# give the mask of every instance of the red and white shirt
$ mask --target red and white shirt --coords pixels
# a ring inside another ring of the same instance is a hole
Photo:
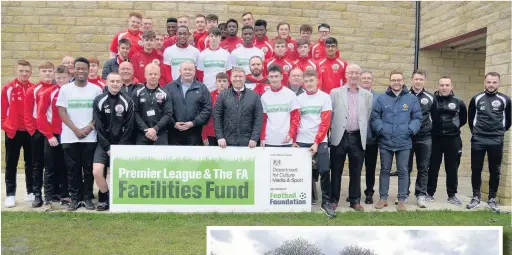
[[[102,79],[100,78],[102,77],[97,76],[97,77],[93,79],[88,77],[88,82],[89,82],[99,87],[101,88],[99,89],[103,89],[106,85],[106,82]]]
[[[319,89],[329,94],[332,89],[340,87],[344,85],[347,81],[345,75],[345,70],[348,65],[347,61],[343,59],[335,58],[325,58],[318,62],[319,70],[318,75],[319,73],[319,79],[320,83]]]
[[[178,43],[172,46],[165,49],[163,56],[165,72],[169,73],[172,76],[168,77],[173,80],[177,79],[180,75],[179,70],[180,65],[184,62],[189,61],[193,62],[197,66],[199,55],[200,53],[198,49],[192,46],[187,44],[186,46],[182,47],[178,46]]]
[[[12,139],[16,134],[16,130],[26,131],[24,117],[24,106],[26,91],[35,85],[27,81],[23,83],[17,79],[15,79],[10,82],[5,84],[2,88],[1,93],[1,129],[5,131],[8,137]]]
[[[311,48],[311,52],[310,52],[313,59],[317,61],[327,57],[325,45],[325,41],[319,40],[318,40],[316,44],[314,44]],[[339,48],[336,52],[336,57],[339,57]]]
[[[39,102],[38,106],[37,115],[38,115],[37,122],[37,127],[39,130],[48,140],[54,137],[55,134],[60,135],[62,131],[62,127],[63,123],[58,112],[58,107],[56,104],[60,90],[60,86],[56,85],[51,88],[46,90],[43,94]]]
[[[257,91],[255,90],[257,86],[258,87],[259,84],[269,84],[268,78],[266,76],[262,76],[260,79],[256,79],[252,74],[247,74],[246,77],[245,87],[251,90]],[[262,93],[257,93],[261,95],[263,94],[263,92],[265,91],[262,91]]]
[[[245,74],[250,74],[249,61],[253,56],[258,56],[264,60],[265,59],[265,55],[263,51],[258,48],[253,46],[251,47],[242,46],[235,49],[231,52],[231,59],[233,67],[241,67],[245,70]]]
[[[198,59],[197,69],[202,72],[202,81],[206,86],[210,92],[216,91],[216,75],[221,72],[227,72],[232,69],[231,57],[230,53],[220,47],[216,50],[207,49],[201,52]]]
[[[175,44],[176,44],[177,40],[177,36],[175,34],[174,36],[166,35],[164,38],[163,50],[164,50],[169,47]]]
[[[293,63],[293,68],[297,67],[304,72],[308,70],[312,70],[317,72],[318,74],[318,63],[314,60],[312,58],[306,57],[298,57]]]
[[[145,68],[147,64],[153,63],[159,66],[162,71],[164,69],[163,56],[158,50],[154,49],[149,53],[143,51],[136,54],[132,57],[131,62],[134,67],[134,76],[139,82],[144,83],[146,82],[145,75]],[[159,82],[160,86],[164,86],[171,81],[170,77],[170,73],[166,72],[161,72],[161,76]]]
[[[265,60],[264,69],[264,74],[268,76],[268,69],[273,63],[273,65],[277,65],[281,67],[282,71],[283,78],[281,84],[285,86],[287,86],[288,82],[289,74],[293,67],[292,61],[286,58],[287,57],[281,57],[276,55],[272,58],[267,60]]]
[[[128,29],[118,32],[114,37],[110,45],[110,51],[113,53],[118,54],[118,43],[121,39],[125,38],[129,40],[131,44],[130,51],[128,56],[131,60],[131,58],[134,54],[143,50],[143,41],[142,37],[143,31],[140,31],[134,32]]]
[[[272,145],[290,145],[296,137],[296,132],[300,118],[300,114],[299,110],[300,106],[297,101],[297,97],[293,91],[285,87],[282,86],[275,90],[273,89],[267,90],[261,97],[264,115],[261,139],[265,141],[265,144]],[[291,137],[292,141],[285,143],[283,142],[287,136]]]
[[[285,57],[290,60],[293,61],[297,58],[298,55],[297,50],[297,42],[289,36],[288,37],[285,41],[286,41],[286,50]],[[276,39],[280,37],[275,37],[274,40]],[[273,43],[272,43],[273,45],[275,44]]]
[[[321,90],[316,90],[318,91],[312,94],[306,92],[299,95],[297,99],[300,109],[300,123],[298,129],[297,142],[310,144],[314,143],[319,144],[323,142],[327,142],[327,132],[330,126],[332,110],[332,104],[330,96]]]
[[[256,37],[254,41],[254,46],[262,50],[265,54],[265,59],[269,59],[273,57],[274,53],[272,44],[269,42],[268,37],[264,36],[266,37],[262,40],[258,40]]]
[[[195,45],[197,49],[201,51],[201,52],[210,47],[208,34],[204,35],[206,36],[201,37]]]
[[[24,116],[25,126],[29,134],[32,136],[38,128],[37,127],[37,114],[38,104],[44,92],[49,89],[55,86],[55,85],[51,83],[41,82],[36,85],[29,88],[25,96],[24,111]]]
[[[243,42],[241,38],[237,36],[233,37],[229,37],[228,35],[220,44],[220,47],[226,50],[231,53],[233,50],[239,47],[242,47],[243,43]]]
[[[200,32],[196,31],[193,33],[194,41],[194,45],[196,45],[197,46],[200,39],[206,36],[208,36],[208,31],[206,31]]]
[[[202,140],[206,140],[209,137],[216,137],[214,127],[213,119],[213,115],[212,115],[209,120],[207,124],[203,126],[202,131]],[[219,91],[217,90],[213,90],[215,91],[210,92],[210,94],[212,102],[212,110],[215,106],[216,100],[219,94]]]

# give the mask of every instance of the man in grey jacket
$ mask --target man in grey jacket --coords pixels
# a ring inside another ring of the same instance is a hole
[[[263,117],[263,113],[262,106],[259,95],[255,92],[245,88],[245,73],[243,67],[234,67],[231,72],[231,79],[232,87],[222,92],[217,98],[213,114],[215,134],[218,140],[218,145],[223,148],[227,146],[247,146],[251,148],[256,147],[261,132]]]
[[[125,38],[124,38],[119,41],[118,46],[118,53],[116,57],[107,60],[104,64],[102,72],[102,80],[106,80],[107,76],[112,72],[118,72],[119,67],[122,62],[129,62],[128,56],[130,51],[131,44],[129,40]]]

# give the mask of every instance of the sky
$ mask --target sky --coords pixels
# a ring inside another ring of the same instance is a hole
[[[244,255],[260,255],[277,246],[283,241],[301,237],[319,246],[326,255],[336,254],[346,246],[355,245],[370,249],[380,255],[481,255],[484,250],[486,255],[499,255],[499,230],[486,230],[457,229],[449,228],[425,230],[399,229],[382,228],[374,229],[369,228],[344,230],[340,228],[325,227],[319,228],[301,227],[292,229],[288,228],[253,229],[234,228],[227,230],[210,230],[209,249],[219,255],[234,254],[229,250],[242,251]]]

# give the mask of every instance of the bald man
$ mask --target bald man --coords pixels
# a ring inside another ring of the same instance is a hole
[[[135,129],[136,136],[135,141],[137,145],[168,145],[168,136],[166,127],[171,119],[173,112],[173,108],[168,93],[158,85],[161,74],[159,65],[150,62],[145,68],[145,73],[146,83],[143,87],[135,89],[132,96],[134,103],[135,120],[136,124]]]
[[[194,63],[186,61],[181,64],[179,71],[181,76],[166,86],[166,90],[170,96],[174,110],[169,127],[169,145],[202,145],[202,140],[201,136],[202,126],[208,122],[212,113],[212,107],[210,94],[208,88],[202,83],[195,79],[196,71]]]

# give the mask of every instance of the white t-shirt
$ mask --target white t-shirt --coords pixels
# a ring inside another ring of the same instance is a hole
[[[285,87],[277,92],[268,89],[261,97],[261,100],[263,108],[263,112],[267,114],[267,121],[265,133],[265,144],[274,145],[283,145],[292,144],[292,140],[288,143],[283,143],[283,141],[288,135],[290,127],[290,112],[299,108],[296,95],[293,91]]]
[[[332,104],[330,96],[324,92],[319,90],[314,94],[309,96],[306,92],[299,95],[297,98],[298,103],[300,107],[300,121],[297,138],[297,142],[306,143],[314,143],[321,121],[321,113],[325,111],[332,111]],[[327,142],[327,135],[322,142]]]
[[[83,128],[90,124],[93,119],[93,102],[96,97],[102,93],[101,89],[98,86],[88,82],[86,86],[82,87],[78,87],[74,83],[69,83],[61,87],[56,104],[58,106],[66,108],[67,114],[77,128]],[[96,131],[94,130],[89,133],[89,135],[82,139],[78,139],[70,128],[66,124],[62,123],[61,143],[93,142],[96,142]]]
[[[211,92],[216,90],[216,75],[221,72],[226,72],[232,69],[231,57],[229,52],[221,48],[214,51],[210,49],[206,49],[200,53],[198,60],[197,69],[204,72],[203,82],[209,90]]]
[[[235,49],[231,52],[232,63],[233,67],[243,67],[246,75],[251,73],[250,70],[249,65],[249,61],[253,56],[257,56],[261,57],[263,61],[265,60],[264,55],[265,57],[265,53],[260,49],[253,46],[252,48],[247,48],[243,46],[242,46]]]
[[[197,66],[200,51],[196,48],[190,45],[187,46],[187,48],[180,48],[175,44],[165,49],[163,56],[164,60],[164,64],[171,66],[172,79],[175,80],[180,76],[179,69],[182,62],[189,61],[193,62]]]

